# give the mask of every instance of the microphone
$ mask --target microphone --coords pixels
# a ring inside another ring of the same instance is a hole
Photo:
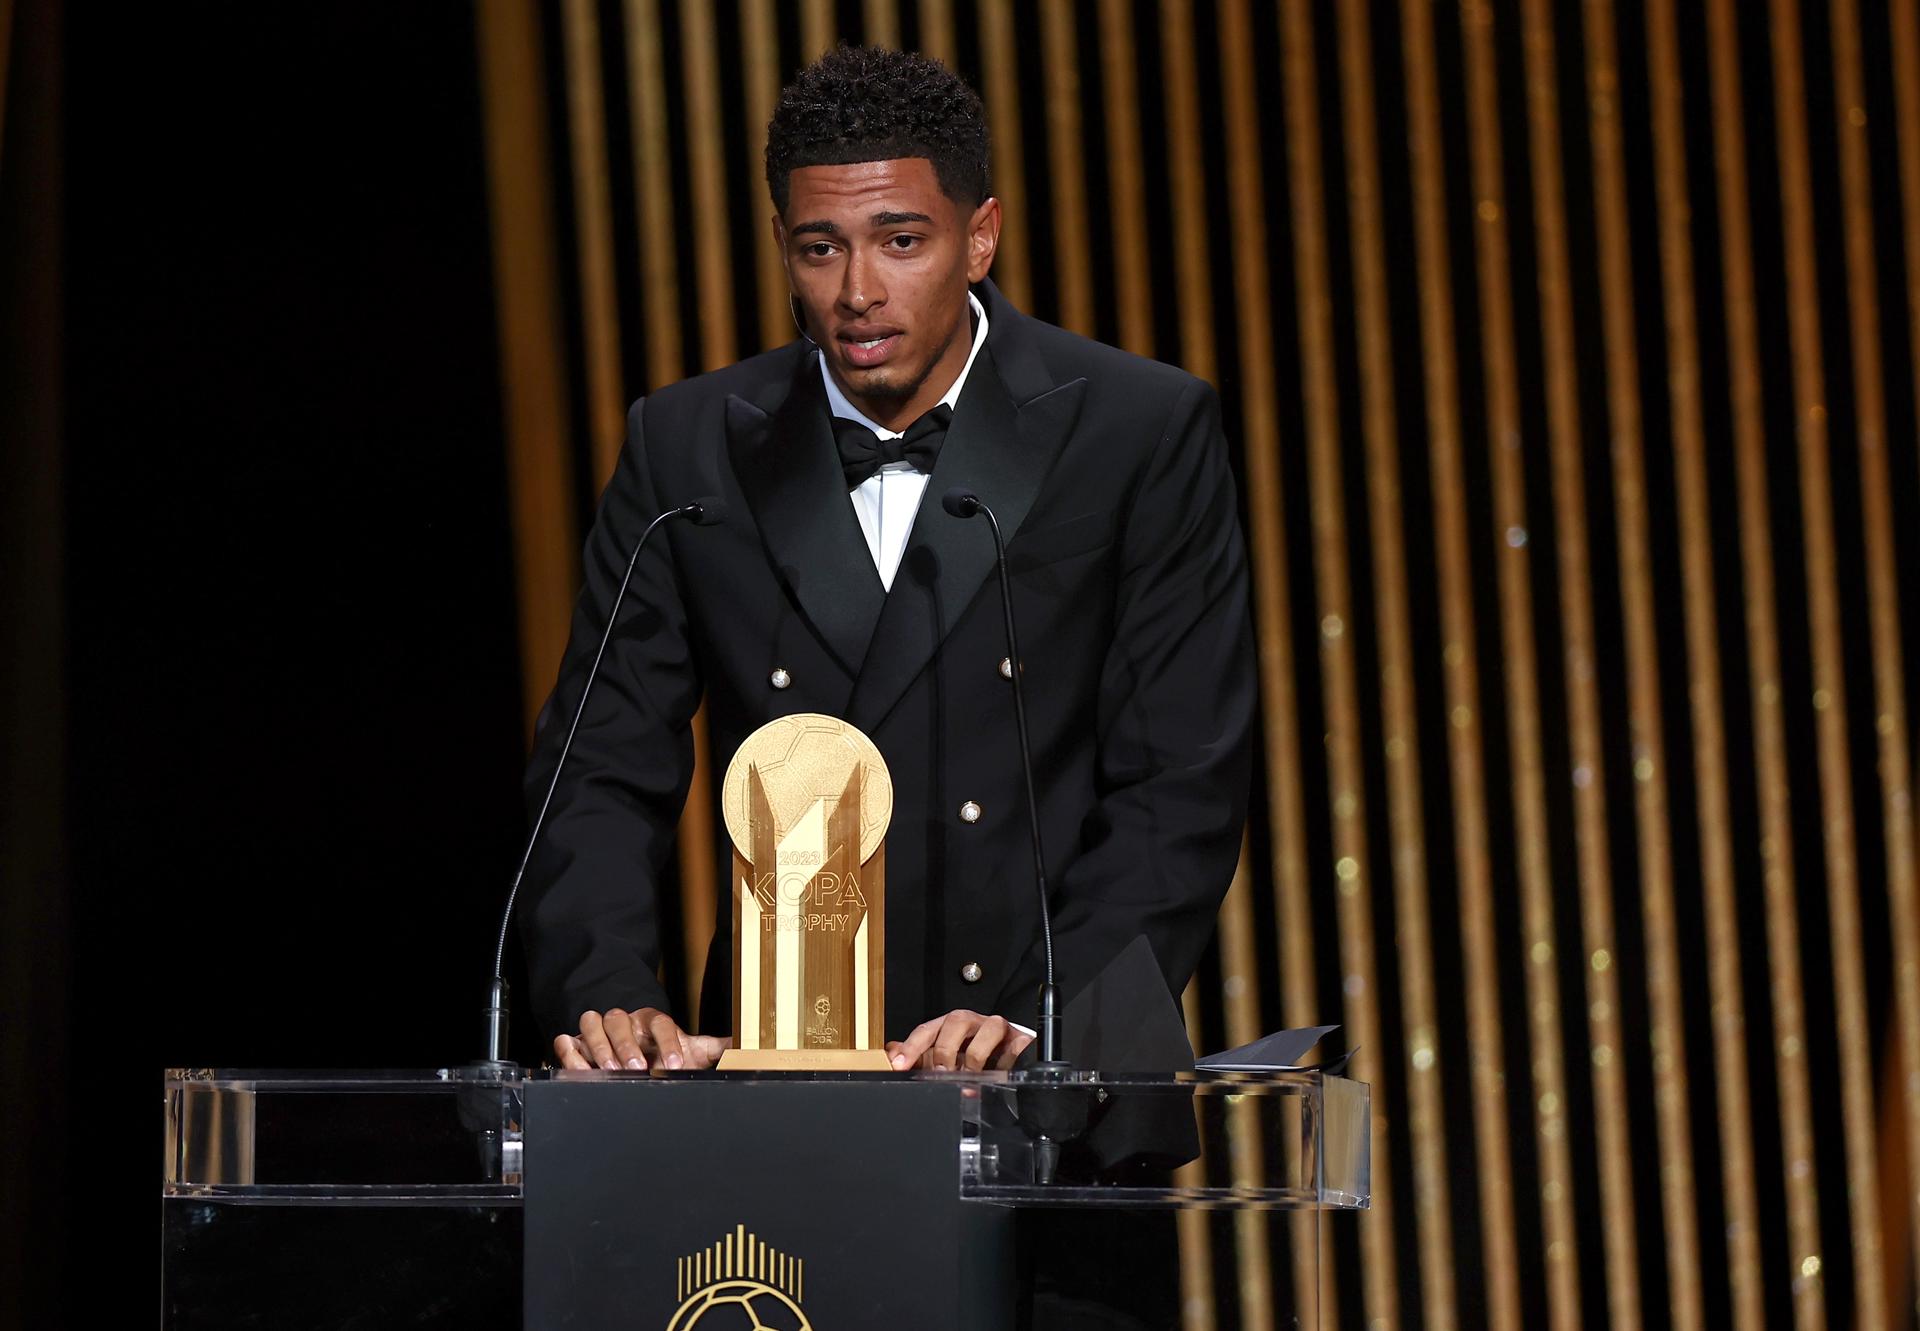
[[[1044,855],[1023,694],[1021,659],[1017,646],[1015,624],[1003,536],[997,519],[989,506],[970,489],[955,486],[942,496],[942,508],[955,518],[968,519],[979,513],[987,518],[995,545],[1008,657],[1011,668],[1017,736],[1025,784],[1043,943],[1044,977],[1039,993],[1037,1030],[1039,1055],[1035,1070],[1054,1074],[1069,1070],[1060,1053],[1060,1019]]]
[[[690,503],[662,512],[650,522],[635,545],[628,560],[554,770],[515,873],[502,915],[486,1012],[486,1058],[476,1067],[481,1070],[507,1071],[516,1067],[505,1059],[508,1028],[508,987],[503,976],[504,956],[512,910],[534,848],[542,830],[564,765],[568,756],[640,554],[656,529],[674,520],[686,520],[697,526],[711,526],[723,522],[727,515],[726,503],[718,496],[702,496]]]

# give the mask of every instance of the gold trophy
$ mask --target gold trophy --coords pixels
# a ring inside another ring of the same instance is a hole
[[[771,721],[744,740],[728,767],[722,790],[723,813],[733,845],[733,1045],[718,1062],[721,1070],[891,1071],[884,1047],[884,837],[894,804],[890,776],[876,745],[856,727],[832,717],[802,712]]]

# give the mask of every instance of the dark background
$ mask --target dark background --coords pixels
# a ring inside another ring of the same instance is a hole
[[[119,7],[108,13],[25,3],[15,19],[0,185],[6,329],[7,631],[6,899],[7,1211],[0,1323],[140,1325],[156,1306],[160,1073],[164,1066],[431,1067],[476,1056],[493,927],[522,829],[517,790],[523,744],[473,18],[463,5]]]

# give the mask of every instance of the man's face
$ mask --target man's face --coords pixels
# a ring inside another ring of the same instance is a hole
[[[968,209],[943,193],[929,159],[905,158],[843,165],[803,167],[791,172],[787,212],[773,219],[775,235],[810,337],[820,346],[828,368],[854,405],[883,426],[901,428],[937,403],[964,366],[968,352],[967,287],[987,275],[997,243],[1001,213],[996,199]]]

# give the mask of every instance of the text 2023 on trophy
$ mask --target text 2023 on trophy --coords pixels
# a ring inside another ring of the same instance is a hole
[[[745,739],[728,767],[722,790],[723,811],[732,847],[734,1045],[720,1060],[723,1069],[890,1070],[884,1047],[884,838],[894,803],[890,777],[876,745],[856,727],[827,715],[800,713],[772,721]]]

